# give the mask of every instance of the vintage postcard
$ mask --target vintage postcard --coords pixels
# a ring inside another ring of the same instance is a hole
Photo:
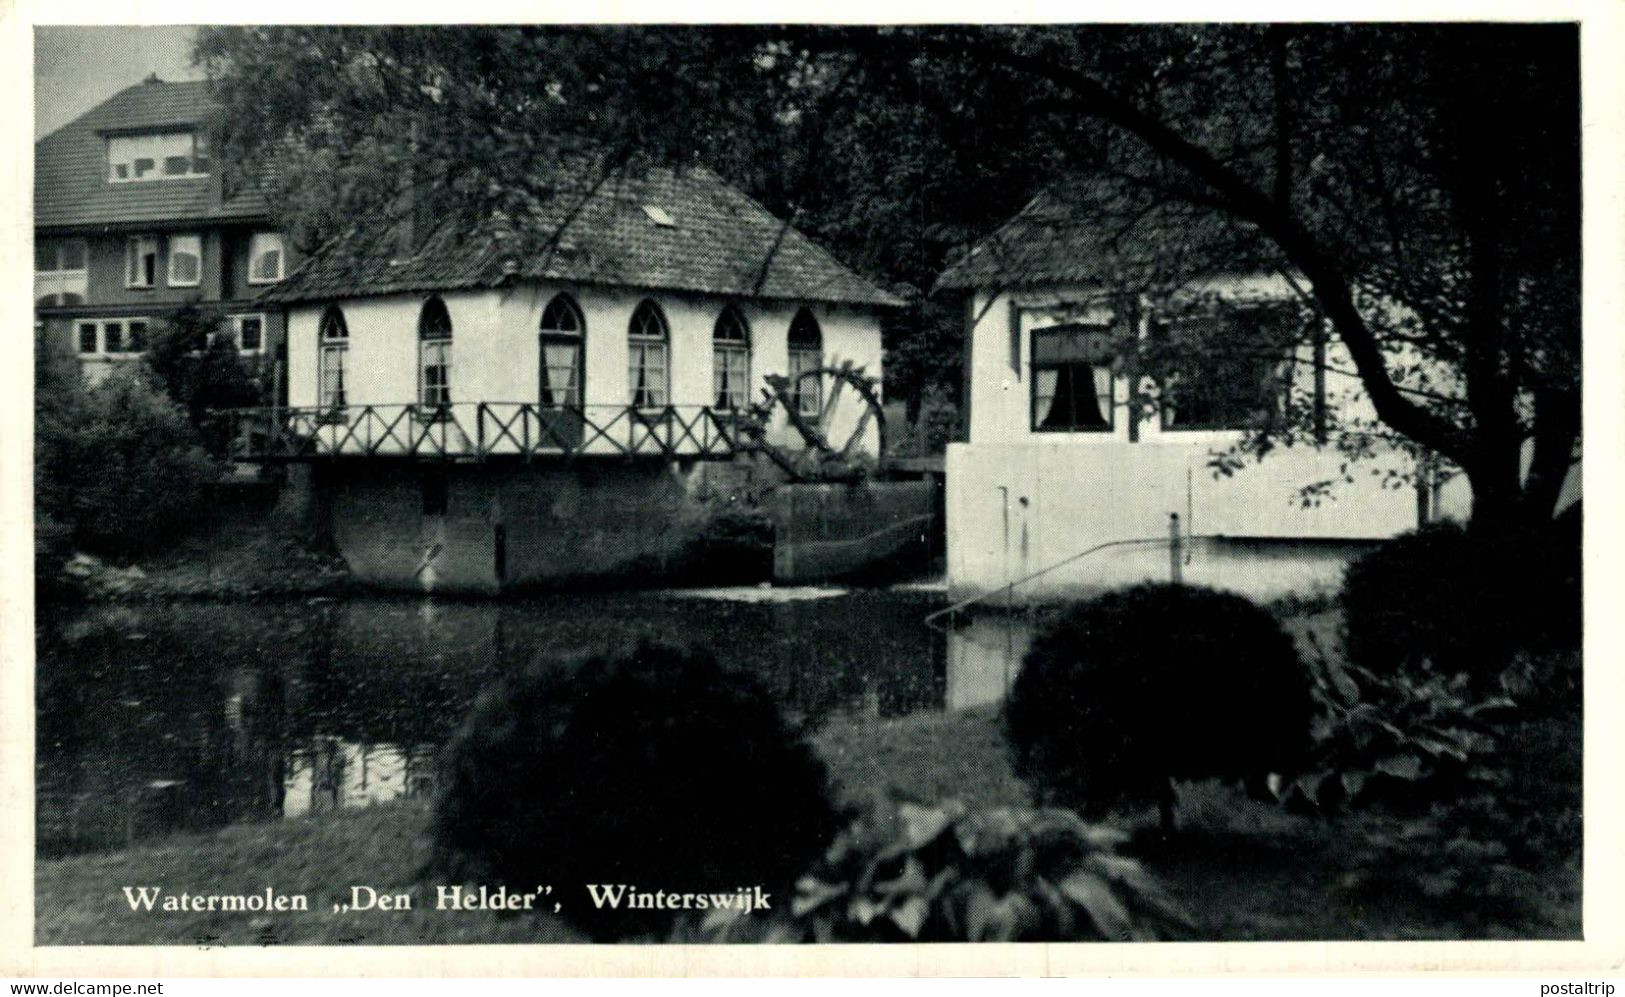
[[[32,155],[17,155],[14,243],[33,252],[32,339],[13,335],[6,479],[5,773],[19,826],[8,828],[8,974],[440,972],[475,945],[481,973],[677,972],[696,973],[1024,973],[1620,969],[1619,658],[1609,551],[1620,467],[1619,224],[1617,9],[1578,7],[1436,20],[1081,21],[826,23],[543,23],[506,11],[487,24],[17,24],[20,94],[32,85]]]

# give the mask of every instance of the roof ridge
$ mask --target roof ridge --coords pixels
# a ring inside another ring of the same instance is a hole
[[[86,118],[95,114],[111,103],[131,92],[157,87],[169,87],[173,88],[205,86],[209,83],[208,79],[167,81],[160,79],[145,79],[124,87],[88,108],[75,117],[35,140],[36,147],[47,140],[59,135],[64,131],[82,123]]]

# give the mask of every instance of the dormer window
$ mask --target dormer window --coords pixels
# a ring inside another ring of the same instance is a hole
[[[250,284],[265,284],[279,282],[284,277],[284,251],[283,238],[280,233],[256,233],[251,237],[250,250],[250,267],[248,280]]]
[[[108,137],[109,182],[120,183],[206,177],[211,167],[205,141],[191,131],[168,132]]]

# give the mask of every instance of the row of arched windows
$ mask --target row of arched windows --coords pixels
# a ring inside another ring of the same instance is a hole
[[[539,326],[539,402],[545,406],[580,406],[583,400],[586,321],[573,297],[560,293],[545,305]],[[644,299],[634,310],[627,329],[629,405],[658,408],[670,404],[670,330],[662,309],[652,300]],[[738,409],[748,404],[751,378],[751,336],[748,321],[739,306],[729,302],[720,313],[713,327],[713,399],[717,409]],[[453,402],[451,381],[453,331],[450,315],[441,297],[430,297],[419,316],[418,390],[420,404],[438,406]],[[797,311],[789,327],[789,376],[795,391],[794,402],[802,414],[816,415],[822,402],[818,377],[800,377],[822,365],[822,330],[808,308]],[[345,406],[345,361],[349,335],[341,308],[331,304],[322,317],[319,330],[319,404],[326,408]]]

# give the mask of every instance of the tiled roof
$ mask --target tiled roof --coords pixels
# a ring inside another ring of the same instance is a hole
[[[1274,260],[1256,229],[1211,209],[1199,208],[1176,196],[1097,177],[1078,177],[1046,189],[1009,221],[975,245],[941,274],[933,290],[1012,289],[1045,285],[1105,285],[1151,291],[1164,290],[1213,273],[1274,269]]]
[[[265,301],[296,302],[394,293],[491,287],[516,278],[687,291],[723,295],[883,306],[900,306],[903,301],[845,267],[825,250],[705,168],[654,168],[613,178],[593,190],[581,175],[561,175],[551,184],[554,194],[523,224],[531,246],[553,239],[552,248],[517,258],[502,250],[491,231],[469,234],[442,227],[408,260],[400,260],[399,239],[388,225],[363,226],[317,254],[265,296]]]
[[[39,227],[117,225],[136,223],[204,220],[261,219],[268,216],[267,204],[257,191],[245,190],[216,205],[211,205],[210,178],[182,178],[114,184],[107,180],[106,133],[164,129],[169,126],[200,127],[211,108],[205,82],[147,82],[131,86],[35,143],[35,224]]]

